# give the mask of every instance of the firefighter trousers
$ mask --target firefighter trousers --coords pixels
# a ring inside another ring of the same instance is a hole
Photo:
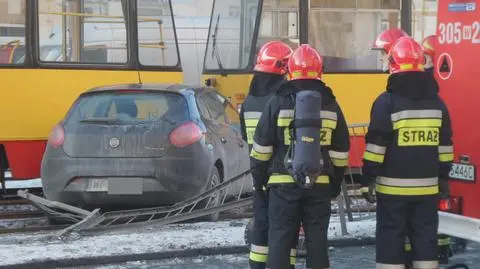
[[[313,269],[322,269],[329,268],[329,261],[327,249],[327,234],[331,211],[330,198],[325,196],[325,192],[318,191],[318,188],[326,188],[321,184],[317,184],[311,189],[302,189],[294,184],[272,184],[269,191],[269,247],[267,264],[267,268],[272,269],[286,269],[290,268],[289,255],[292,242],[297,240],[300,223],[302,223],[305,235],[305,240],[307,253],[306,262],[306,268]]]
[[[377,204],[376,251],[376,255],[377,269],[401,269],[405,268],[405,238],[408,237],[411,244],[411,257],[414,269],[434,269],[438,268],[438,251],[437,242],[438,214],[437,210],[438,200],[437,196],[433,195],[423,196],[403,196],[385,195],[377,193]]]
[[[268,255],[268,201],[268,197],[263,197],[256,192],[254,192],[253,199],[254,216],[253,229],[253,236],[250,248],[249,263],[251,269],[265,269]],[[298,242],[298,232],[296,238],[292,244],[290,252],[290,259],[291,269],[295,269],[296,257],[296,249]]]

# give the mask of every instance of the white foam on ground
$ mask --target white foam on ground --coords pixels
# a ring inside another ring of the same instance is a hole
[[[244,245],[244,232],[248,219],[240,220],[186,224],[179,224],[160,226],[153,226],[122,231],[110,232],[101,235],[81,237],[77,239],[62,241],[57,239],[54,232],[46,232],[31,234],[17,234],[3,235],[0,244],[0,264],[4,265],[30,261],[36,261],[52,259],[91,257],[105,255],[113,255],[156,252],[209,247],[232,246]],[[375,232],[375,219],[347,223],[348,235],[341,235],[340,222],[338,218],[332,217],[328,233],[329,239],[373,237]]]

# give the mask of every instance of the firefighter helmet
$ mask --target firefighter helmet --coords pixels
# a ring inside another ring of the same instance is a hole
[[[390,50],[388,57],[389,61],[389,70],[391,74],[404,72],[419,71],[424,71],[424,55],[422,47],[415,40],[410,37],[402,37],[394,44]]]
[[[435,55],[435,47],[437,42],[437,38],[436,35],[431,35],[427,37],[422,41],[422,45],[424,53],[428,55],[433,58]]]
[[[286,44],[280,41],[270,41],[263,45],[260,49],[257,55],[256,66],[255,64],[254,71],[256,71],[284,75],[286,72],[286,67],[288,60],[292,53],[292,49]]]
[[[431,35],[427,37],[422,41],[422,47],[424,52],[425,60],[425,68],[432,68],[434,64],[435,52],[435,47],[437,42],[437,38],[435,35]]]
[[[314,48],[307,44],[302,44],[295,50],[289,60],[287,68],[288,68],[289,78],[291,80],[309,79],[320,80],[322,75],[323,67],[323,59],[319,54]]]
[[[406,32],[399,28],[393,28],[385,30],[378,35],[373,45],[372,49],[375,50],[383,50],[387,55],[393,45],[399,38],[409,36]]]

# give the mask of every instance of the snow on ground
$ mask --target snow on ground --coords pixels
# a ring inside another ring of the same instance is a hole
[[[156,252],[209,247],[232,246],[245,245],[244,238],[244,230],[249,219],[227,221],[166,225],[161,227],[152,226],[138,229],[108,232],[101,235],[79,237],[63,241],[57,238],[54,232],[48,232],[28,234],[17,234],[3,235],[0,244],[0,264],[4,265],[35,260],[88,257],[97,256]],[[345,236],[341,235],[340,223],[338,218],[332,217],[329,229],[329,239],[367,237],[373,237],[375,229],[375,219],[365,220],[359,222],[348,222],[347,227],[349,234]]]

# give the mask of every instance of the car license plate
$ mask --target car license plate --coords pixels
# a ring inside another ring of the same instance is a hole
[[[108,192],[109,195],[139,195],[143,194],[143,180],[140,178],[110,178],[110,184]]]
[[[449,174],[450,178],[455,179],[474,182],[475,180],[476,174],[476,170],[474,165],[457,163],[453,163]]]
[[[108,190],[108,180],[106,179],[90,179],[88,182],[86,190],[88,192],[107,192]]]

